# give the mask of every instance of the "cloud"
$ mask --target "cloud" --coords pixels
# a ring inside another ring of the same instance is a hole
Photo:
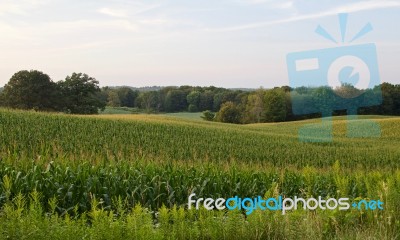
[[[9,14],[24,15],[25,13],[25,12],[20,6],[20,5],[13,3],[9,3],[5,2],[7,3],[0,3],[0,16],[2,15]]]
[[[157,18],[153,18],[155,19],[147,19],[139,20],[138,22],[145,25],[163,25],[173,22],[167,19]]]
[[[36,28],[45,32],[50,29],[52,29],[52,32],[65,33],[75,32],[80,31],[84,31],[88,29],[92,31],[96,31],[101,32],[115,29],[119,29],[127,31],[134,31],[138,30],[137,24],[125,19],[115,19],[111,20],[84,20],[68,21],[62,22],[62,21],[46,23]]]
[[[270,8],[277,9],[286,9],[293,8],[294,6],[293,1],[272,0],[271,0],[237,0],[238,3],[244,5],[263,5]]]
[[[338,12],[346,12],[350,13],[354,12],[365,11],[369,10],[387,8],[396,7],[400,7],[400,2],[398,1],[375,0],[371,0],[369,1],[365,1],[347,5],[340,7],[339,7],[335,10]]]
[[[0,3],[0,16],[3,15],[11,14],[16,15],[26,15],[28,11],[29,8],[34,7],[34,6],[25,5],[21,3],[9,1],[5,1]]]
[[[282,2],[276,5],[277,8],[285,9],[289,9],[294,8],[294,3],[291,1],[287,1],[289,2]]]
[[[251,5],[257,4],[261,4],[273,2],[275,0],[238,0],[239,3]]]
[[[113,9],[105,7],[105,8],[98,9],[97,12],[111,17],[122,18],[127,18],[128,16],[126,12],[127,11],[117,9]]]
[[[163,6],[162,4],[154,4],[152,5],[146,5],[142,6],[138,9],[135,12],[134,10],[134,15],[142,14],[153,10],[156,9],[157,9]]]
[[[238,31],[243,30],[258,28],[285,23],[301,21],[305,20],[322,18],[323,17],[335,15],[339,13],[351,13],[371,10],[389,8],[393,8],[400,7],[400,1],[380,0],[371,0],[369,1],[363,1],[345,5],[338,7],[325,11],[317,13],[298,15],[292,17],[281,19],[263,22],[259,22],[243,25],[222,28],[206,29],[207,31],[220,32]],[[255,0],[253,1],[259,1]]]
[[[116,18],[120,20],[124,20],[124,25],[126,29],[131,30],[135,30],[140,25],[163,25],[172,23],[173,22],[164,17],[156,17],[158,16],[150,17],[144,14],[147,12],[160,7],[162,5],[150,5],[138,3],[127,5],[124,9],[120,8],[116,8],[104,7],[97,10],[98,13],[114,18]],[[139,16],[143,14],[143,16]]]
[[[0,45],[9,47],[12,46],[40,46],[47,49],[51,45],[60,45],[60,47],[69,46],[79,43],[86,44],[96,41],[109,41],[114,38],[114,34],[103,34],[106,32],[118,33],[118,37],[123,36],[130,36],[130,34],[135,34],[138,30],[138,25],[124,19],[115,19],[111,20],[86,20],[66,21],[48,22],[36,25],[33,29],[30,25],[23,25],[16,27],[9,24],[0,22],[0,34],[3,38],[0,38]],[[93,37],[88,39],[87,34],[89,31]],[[68,37],[73,35],[77,37],[68,40]]]
[[[97,12],[111,17],[120,18],[127,18],[131,16],[142,14],[147,12],[161,7],[163,5],[159,4],[144,4],[136,2],[136,3],[125,5],[123,9],[121,8],[104,7],[97,10]]]
[[[30,10],[38,7],[48,3],[50,1],[48,0],[19,0],[21,1],[2,0],[0,3],[0,16],[9,14],[20,15],[26,15],[29,11]]]

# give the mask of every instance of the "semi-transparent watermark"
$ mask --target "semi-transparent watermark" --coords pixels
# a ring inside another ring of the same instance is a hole
[[[295,115],[306,115],[319,113],[323,116],[321,123],[303,126],[299,131],[299,140],[307,142],[328,142],[332,141],[333,126],[332,121],[332,112],[339,110],[347,110],[347,136],[352,138],[363,137],[380,137],[381,133],[380,126],[375,122],[357,117],[358,108],[375,106],[382,103],[382,95],[380,87],[380,78],[375,44],[351,44],[372,30],[372,25],[368,23],[347,42],[347,24],[348,14],[339,14],[339,21],[341,40],[337,40],[322,27],[317,26],[316,33],[340,46],[331,48],[292,53],[287,55],[287,63],[290,86],[293,90],[291,94],[292,110]]]
[[[301,209],[308,210],[330,210],[332,211],[337,209],[343,211],[352,209],[363,210],[383,210],[384,203],[379,200],[368,200],[352,201],[348,198],[331,198],[325,199],[320,196],[317,198],[301,198],[296,196],[293,198],[285,198],[281,196],[274,198],[264,198],[260,196],[253,198],[241,198],[237,196],[228,199],[222,198],[215,199],[211,198],[200,198],[196,199],[196,194],[192,193],[188,198],[188,210],[193,208],[198,209],[203,208],[207,210],[244,210],[247,216],[257,210],[266,211],[281,211],[283,216],[289,211]]]

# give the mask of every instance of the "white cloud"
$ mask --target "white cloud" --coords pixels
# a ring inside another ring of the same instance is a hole
[[[0,3],[0,16],[8,14],[22,15],[26,15],[31,9],[36,8],[49,2],[49,0],[22,0],[18,1],[14,0],[15,1],[7,0],[2,0]]]
[[[243,4],[251,5],[260,4],[270,3],[276,1],[274,0],[237,0],[238,3]]]
[[[4,3],[0,3],[0,16],[2,15],[9,14],[24,15],[25,13],[25,12],[21,6],[17,4],[9,2],[2,2]]]
[[[369,1],[364,1],[345,5],[322,12],[316,13],[297,15],[292,17],[281,19],[263,22],[258,22],[250,24],[221,28],[213,29],[207,29],[205,30],[220,32],[237,31],[249,29],[258,28],[274,25],[285,23],[300,21],[304,20],[315,19],[323,17],[335,15],[339,13],[352,13],[356,12],[372,10],[377,9],[391,8],[395,8],[400,7],[400,1],[382,0],[371,0]]]
[[[125,8],[105,7],[101,8],[97,10],[97,12],[111,17],[122,18],[128,18],[129,16],[133,16],[145,13],[152,10],[156,9],[162,6],[161,4],[145,4],[138,2],[128,4],[123,7]]]
[[[249,4],[261,4],[271,2],[271,0],[244,0],[244,1],[242,0],[242,2],[245,2]]]
[[[138,22],[145,25],[163,25],[173,22],[167,19],[157,18],[153,18],[155,19],[147,19],[139,20]]]
[[[276,5],[277,8],[285,9],[289,9],[294,8],[294,3],[291,1],[287,1],[289,2],[283,2]]]
[[[293,1],[272,0],[271,0],[237,0],[238,3],[244,5],[263,5],[270,8],[277,9],[286,9],[293,8],[294,6]]]
[[[97,13],[98,12],[105,15],[118,18],[124,18],[128,17],[126,11],[118,9],[113,9],[105,7],[105,8],[98,9]]]
[[[67,32],[76,30],[78,31],[88,29],[95,29],[99,30],[112,29],[121,29],[131,31],[137,30],[137,26],[133,23],[127,20],[122,19],[120,20],[114,19],[116,20],[79,20],[75,21],[57,22],[53,22],[45,24],[41,27],[44,31],[49,28],[53,29],[57,31],[63,31]]]
[[[163,6],[162,4],[154,4],[150,5],[140,5],[140,7],[132,12],[134,13],[132,14],[136,15],[146,13],[146,12],[151,11],[155,9],[157,9]]]
[[[369,1],[365,1],[347,5],[340,7],[339,7],[335,10],[338,12],[347,12],[349,13],[363,11],[377,9],[395,7],[400,7],[400,1],[384,0],[371,0]]]
[[[113,34],[103,34],[109,32],[118,32],[120,36],[130,36],[131,33],[136,33],[138,29],[138,25],[124,19],[116,19],[114,20],[83,20],[59,22],[49,22],[35,25],[34,28],[29,25],[22,25],[17,27],[4,23],[0,22],[0,34],[3,38],[0,38],[0,49],[4,50],[8,48],[13,48],[17,49],[22,48],[36,48],[45,49],[53,47],[62,48],[68,48],[77,45],[84,47],[90,47],[92,43],[103,42],[108,42],[115,38]],[[87,38],[88,32],[94,36],[91,38]],[[68,36],[73,36],[71,35],[77,36],[73,39],[68,39]]]

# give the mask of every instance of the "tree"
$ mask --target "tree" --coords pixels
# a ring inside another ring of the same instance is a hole
[[[147,92],[141,92],[138,97],[136,101],[136,106],[142,109],[144,109],[148,112],[158,110],[159,102],[159,92],[157,91],[151,91]]]
[[[248,123],[258,123],[262,122],[265,115],[264,110],[265,112],[264,101],[264,96],[265,92],[263,89],[259,89],[253,93],[249,95],[248,94],[245,110],[246,113],[245,118],[245,122]]]
[[[335,106],[335,98],[336,100],[335,94],[332,88],[325,86],[324,86],[313,89],[311,94],[312,100],[312,104],[315,108],[317,111],[322,113],[322,117],[330,116]]]
[[[208,90],[202,92],[200,96],[199,106],[199,110],[202,111],[207,110],[211,110],[213,109],[214,93],[212,91]]]
[[[120,106],[125,107],[134,107],[135,105],[135,101],[139,94],[139,92],[137,91],[133,91],[131,88],[127,87],[122,87],[117,89],[117,93],[119,97],[120,102]]]
[[[96,79],[91,77],[86,74],[80,73],[74,73],[70,76],[67,76],[65,80],[58,82],[60,88],[64,98],[64,111],[74,114],[97,114],[99,110],[104,110],[106,103],[99,98],[98,93],[100,93],[99,83]]]
[[[215,113],[214,113],[209,110],[207,110],[203,112],[203,116],[201,116],[201,118],[207,121],[214,121],[215,117]]]
[[[270,122],[278,122],[285,121],[286,117],[286,99],[284,90],[283,90],[279,88],[275,88],[277,89],[273,89],[266,91],[264,99],[265,99],[265,121]]]
[[[213,98],[213,110],[216,112],[218,112],[220,109],[223,102],[223,95],[225,95],[221,92],[220,92],[216,94],[215,94]]]
[[[346,98],[348,99],[357,97],[363,93],[365,91],[360,90],[356,88],[352,85],[348,83],[343,83],[340,87],[336,87],[334,90],[334,93],[342,98]]]
[[[186,110],[188,106],[187,105],[187,97],[186,93],[182,90],[181,90],[175,89],[177,90],[172,90],[167,93],[165,100],[165,110],[168,112],[177,112]]]
[[[28,71],[24,70],[18,72],[13,75],[8,83],[4,87],[2,94],[2,100],[4,105],[13,108],[24,109],[47,110],[56,110],[59,108],[58,89],[56,84],[52,81],[48,75],[36,70]]]
[[[118,93],[114,90],[110,91],[109,92],[107,101],[107,105],[113,107],[120,107],[121,105],[120,97],[119,97]]]
[[[102,101],[104,102],[108,102],[108,98],[111,91],[112,91],[114,90],[107,86],[106,87],[102,87],[100,92],[97,93],[98,98]]]
[[[386,83],[382,83],[380,87],[381,91],[380,90],[379,92],[377,87],[373,90],[377,91],[377,93],[381,92],[383,100],[382,104],[380,107],[380,111],[379,109],[378,114],[391,115],[400,115],[400,85],[395,85],[388,83],[384,82]],[[377,98],[375,95],[375,99]]]
[[[348,83],[342,83],[341,87],[336,87],[333,91],[335,99],[333,107],[335,110],[339,110],[339,111],[335,111],[340,113],[340,109],[341,110],[347,110],[347,114],[350,115],[356,115],[359,107],[362,106],[367,103],[368,100],[366,101],[365,102],[362,94],[366,92],[365,90],[360,90],[356,88],[352,85]]]
[[[241,112],[239,108],[232,102],[228,101],[230,102],[223,103],[219,112],[217,113],[216,120],[220,122],[229,123],[233,123],[237,124],[241,122]]]
[[[196,105],[190,104],[189,103],[188,110],[188,111],[194,113],[199,111],[198,107]]]
[[[197,112],[199,109],[199,105],[200,101],[201,93],[197,91],[193,91],[187,95],[187,102],[189,105],[188,111],[191,112]]]
[[[160,111],[166,112],[167,111],[166,108],[167,101],[166,101],[168,93],[173,90],[177,90],[177,88],[175,87],[165,87],[161,89],[157,92],[158,94],[158,106],[157,110]]]

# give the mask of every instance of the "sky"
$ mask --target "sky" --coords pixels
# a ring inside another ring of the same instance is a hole
[[[172,0],[0,0],[0,86],[6,84],[12,75],[20,70],[39,70],[45,72],[56,82],[75,72],[82,72],[96,78],[102,86],[178,86],[182,85],[215,86],[233,88],[252,88],[289,85],[286,57],[288,53],[343,46],[327,40],[314,32],[319,24],[336,39],[341,39],[337,13],[349,13],[346,36],[352,37],[370,21],[374,30],[351,44],[375,43],[377,47],[379,69],[382,82],[400,83],[400,32],[397,26],[400,21],[400,0],[261,0],[206,0],[200,1]]]

